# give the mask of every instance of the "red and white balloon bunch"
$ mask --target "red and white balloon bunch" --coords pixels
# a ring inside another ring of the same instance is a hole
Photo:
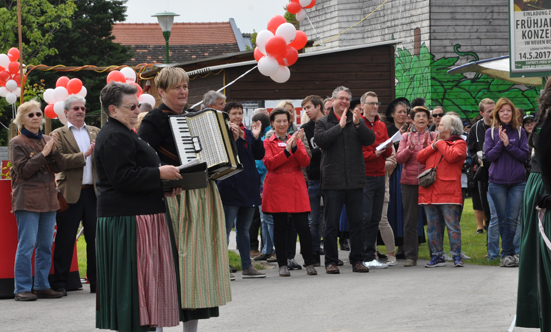
[[[48,118],[53,119],[58,118],[65,125],[67,121],[64,111],[64,100],[71,95],[78,95],[84,97],[87,95],[87,90],[80,79],[76,78],[70,79],[65,76],[61,76],[56,82],[56,89],[49,88],[44,91],[43,98],[48,104],[45,109],[44,113]]]
[[[316,0],[291,0],[291,1],[287,6],[286,8],[288,12],[295,15],[298,22],[302,21],[306,18],[306,14],[305,9],[309,9],[313,7],[316,3]]]
[[[135,85],[138,90],[138,94],[137,94],[139,102],[144,102],[150,104],[153,108],[155,105],[155,98],[151,95],[143,92],[143,90],[140,85],[136,83],[136,73],[133,68],[127,67],[123,67],[120,71],[116,70],[110,72],[107,77],[107,84],[111,81]]]
[[[259,32],[256,39],[256,47],[253,55],[258,63],[258,69],[263,76],[268,76],[278,83],[285,83],[290,77],[290,72],[288,67],[294,64],[298,59],[298,50],[302,49],[307,43],[307,37],[305,33],[299,30],[297,31],[291,23],[287,23],[286,19],[280,15],[276,15],[268,22],[267,29]]]
[[[8,52],[8,54],[0,54],[0,96],[5,97],[7,102],[13,105],[20,95],[21,90],[20,63],[16,61],[19,59],[20,54],[18,48],[11,48]],[[26,78],[24,78],[25,82]]]

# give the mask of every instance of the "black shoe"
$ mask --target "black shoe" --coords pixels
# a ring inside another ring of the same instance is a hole
[[[61,287],[62,288],[55,288],[54,291],[59,292],[63,294],[63,296],[67,296],[67,292],[66,289]]]
[[[347,241],[345,242],[341,242],[340,245],[340,250],[346,251],[350,251],[350,248]]]
[[[288,266],[287,264],[288,270],[293,270],[298,269],[296,270],[300,270],[303,268],[293,259],[288,259]]]
[[[261,261],[265,260],[264,261],[271,257],[271,253],[270,255],[266,254],[261,254],[253,258],[254,261]]]
[[[317,267],[321,266],[320,256],[319,252],[315,251],[313,253],[314,264],[313,265]]]
[[[396,256],[397,259],[406,259],[406,257],[404,253],[397,253]]]
[[[233,268],[230,264],[229,269],[230,269],[230,273],[236,273],[237,271],[237,269]]]
[[[343,266],[344,264],[344,262],[342,260],[338,259],[337,266]]]
[[[377,255],[379,259],[386,259],[388,256],[385,254],[380,253],[377,249]]]
[[[96,293],[96,284],[90,284],[90,293]]]
[[[478,235],[479,234],[483,234],[484,232],[484,230],[482,229],[477,229],[476,233],[474,233]]]

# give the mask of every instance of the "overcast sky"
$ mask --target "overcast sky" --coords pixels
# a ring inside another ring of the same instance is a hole
[[[150,16],[154,14],[165,11],[175,12],[181,16],[175,18],[175,22],[227,22],[230,18],[234,18],[238,28],[244,33],[252,33],[254,28],[257,32],[265,29],[268,22],[274,15],[283,15],[285,12],[284,8],[289,0],[158,0],[154,1],[150,0],[128,0],[126,4],[127,6],[127,16],[126,23],[156,23],[157,19]]]

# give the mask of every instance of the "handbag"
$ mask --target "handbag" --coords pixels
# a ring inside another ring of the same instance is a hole
[[[438,166],[441,161],[443,157],[442,155],[440,159],[440,160],[437,165],[437,166],[424,171],[418,177],[419,185],[423,187],[424,188],[426,188],[432,185],[436,180],[436,174]]]

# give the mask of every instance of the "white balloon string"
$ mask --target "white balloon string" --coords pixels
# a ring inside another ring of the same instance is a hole
[[[230,86],[243,77],[258,67],[258,65],[255,66],[240,76],[228,84],[221,88],[216,91],[219,92],[226,88]],[[192,106],[190,107],[193,108],[194,108],[203,103],[203,100],[200,101]]]
[[[305,9],[305,11],[306,17],[318,39],[319,39],[322,46],[326,46],[324,44],[312,23],[306,11]]]
[[[17,112],[16,110],[15,103],[11,105],[12,107],[12,119],[15,119],[16,117],[16,112]]]

